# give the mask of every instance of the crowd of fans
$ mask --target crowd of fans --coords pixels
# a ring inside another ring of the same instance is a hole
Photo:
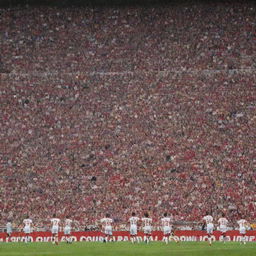
[[[147,211],[156,221],[166,210],[178,221],[200,221],[205,211],[211,211],[215,219],[224,211],[232,223],[242,216],[252,222],[256,216],[255,179],[256,90],[255,83],[256,79],[255,4],[195,4],[146,7],[109,8],[64,8],[46,7],[8,8],[0,10],[1,44],[0,125],[0,196],[1,222],[5,223],[9,218],[19,225],[27,212],[38,226],[45,226],[54,212],[61,218],[69,215],[83,226],[93,224],[107,212],[111,214],[118,226],[125,223],[133,210],[140,215]]]

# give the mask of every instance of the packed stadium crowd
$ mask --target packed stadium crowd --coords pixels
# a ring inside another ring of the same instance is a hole
[[[28,214],[40,228],[55,213],[61,218],[69,214],[83,227],[93,224],[107,212],[112,216],[117,225],[124,225],[133,210],[140,216],[146,211],[157,220],[166,210],[178,221],[200,221],[207,210],[216,217],[225,212],[230,221],[243,217],[250,221],[255,220],[256,212],[255,179],[255,145],[256,123],[255,109],[256,93],[255,84],[256,78],[255,5],[234,3],[223,4],[186,4],[152,7],[95,8],[17,7],[0,9],[1,44],[0,119],[0,196],[1,223],[11,219],[18,224]]]

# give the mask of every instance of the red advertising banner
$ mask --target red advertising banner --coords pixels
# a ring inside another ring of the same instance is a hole
[[[71,235],[73,241],[96,242],[103,241],[104,235],[102,232],[92,231],[87,231],[85,232],[72,232]],[[207,235],[205,231],[185,231],[177,230],[174,235],[179,238],[180,241],[207,241]],[[50,232],[34,232],[30,234],[30,240],[33,242],[52,242],[52,236]],[[5,233],[0,233],[0,242],[20,242],[25,241],[25,234],[21,232],[14,232],[9,239]],[[113,234],[113,239],[116,241],[129,241],[130,237],[129,232],[125,231],[114,231]],[[242,236],[239,233],[239,231],[228,231],[226,235],[227,235],[226,239],[229,241],[241,241]],[[245,238],[245,240],[249,242],[256,241],[256,229],[251,231],[247,231]],[[151,241],[161,241],[163,238],[163,232],[159,231],[152,232]],[[212,237],[212,241],[217,241],[222,240],[221,232],[217,231],[214,231]],[[65,237],[63,233],[64,232],[60,232],[58,236],[60,241],[65,241]],[[144,241],[144,232],[138,232],[138,238],[142,241]]]

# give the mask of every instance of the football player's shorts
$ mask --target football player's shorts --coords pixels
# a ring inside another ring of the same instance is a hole
[[[112,235],[112,227],[110,226],[106,226],[104,232],[106,235]]]
[[[240,234],[244,234],[242,235],[246,234],[246,228],[244,227],[243,227],[239,228],[239,230]]]
[[[171,233],[171,228],[168,226],[164,226],[163,229],[163,234],[166,235],[170,235]]]
[[[12,232],[12,229],[9,229],[9,227],[6,231],[6,232],[9,236]]]
[[[145,226],[143,229],[144,233],[147,234],[151,234],[152,230],[151,226]]]
[[[212,234],[213,233],[213,229],[214,227],[212,223],[208,223],[210,224],[207,224],[207,234]]]
[[[53,226],[51,230],[51,233],[54,234],[58,234],[58,226]]]
[[[28,234],[31,233],[31,228],[29,226],[25,226],[23,230],[24,232],[24,233]]]
[[[64,231],[65,236],[66,235],[70,235],[71,231],[71,227],[67,226],[65,226]]]
[[[137,235],[137,225],[134,225],[134,224],[130,226],[130,235]]]
[[[226,233],[227,231],[227,226],[223,225],[220,225],[220,230],[222,233]]]

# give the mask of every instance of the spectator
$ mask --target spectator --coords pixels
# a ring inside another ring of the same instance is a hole
[[[3,224],[11,216],[17,224],[28,211],[38,226],[43,226],[54,211],[59,217],[72,216],[84,227],[94,226],[103,213],[109,212],[119,224],[127,222],[127,218],[133,210],[142,215],[146,210],[157,219],[167,210],[178,220],[191,221],[199,220],[206,210],[211,210],[216,218],[222,211],[227,211],[227,217],[235,221],[239,212],[250,220],[255,219],[255,127],[255,26],[255,5],[234,3],[215,5],[196,4],[186,7],[177,5],[171,8],[159,6],[145,9],[141,7],[111,8],[75,8],[38,7],[1,9],[0,26],[4,29],[1,35],[1,65],[10,71],[1,81],[0,98],[0,171],[0,206]]]

